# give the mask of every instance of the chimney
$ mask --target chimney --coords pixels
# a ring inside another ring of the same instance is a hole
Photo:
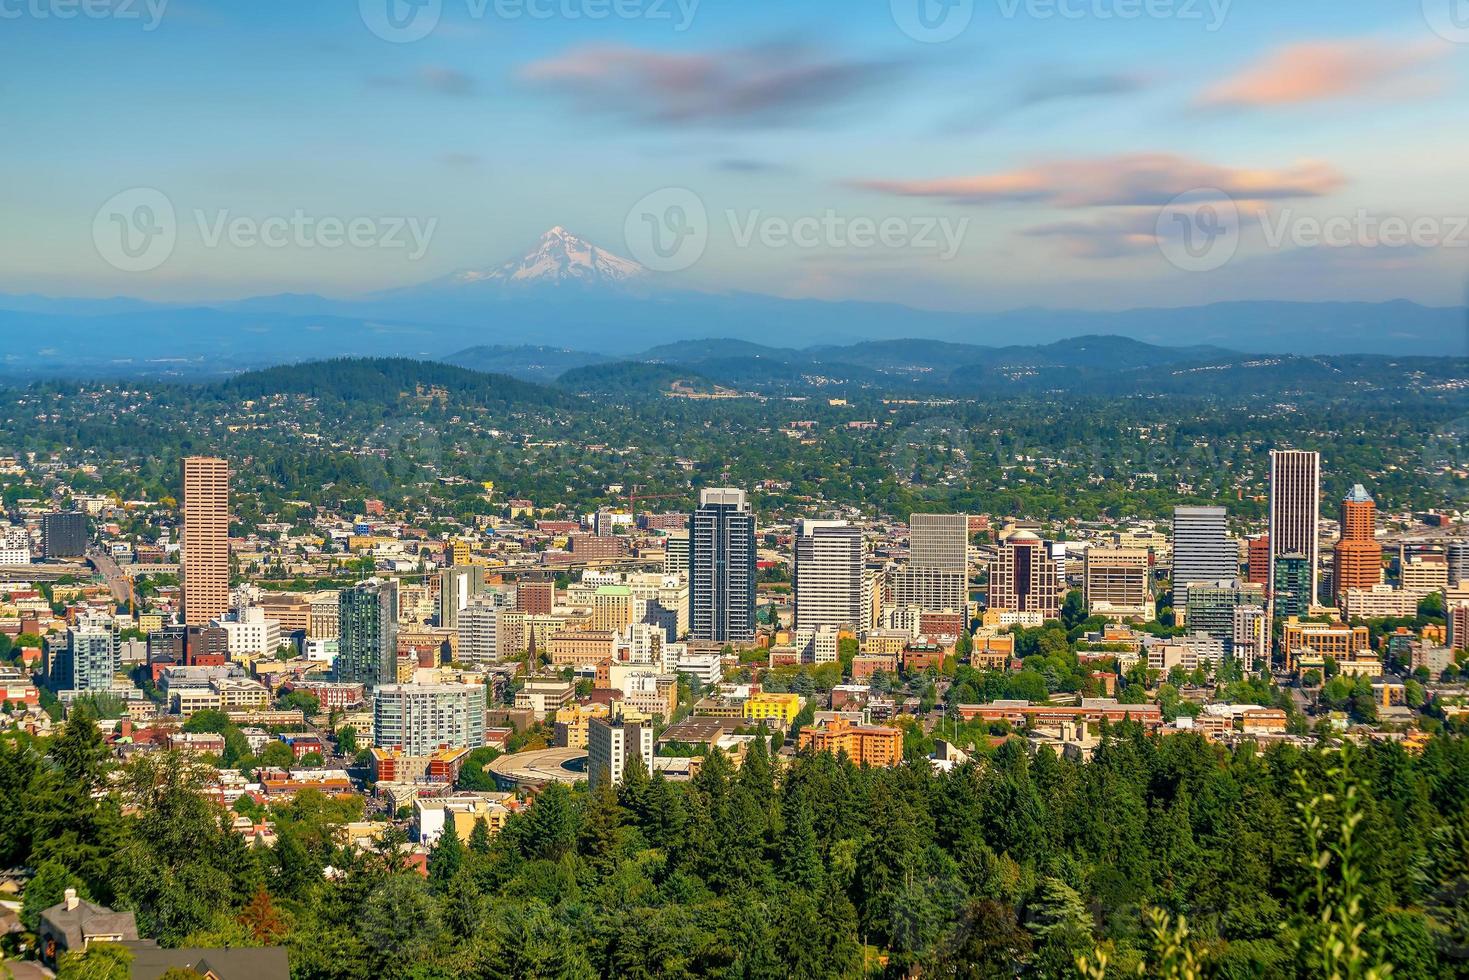
[[[64,894],[64,898],[65,906],[68,911],[74,911],[78,906],[79,902],[75,888],[66,888]]]

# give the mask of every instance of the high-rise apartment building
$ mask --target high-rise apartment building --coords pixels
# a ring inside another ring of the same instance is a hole
[[[394,582],[369,581],[341,591],[339,598],[339,630],[338,653],[335,663],[336,680],[340,682],[361,683],[370,688],[393,683],[397,675],[397,588]]]
[[[1375,502],[1362,485],[1356,484],[1341,503],[1340,518],[1340,538],[1334,548],[1332,592],[1340,599],[1349,589],[1370,590],[1382,581],[1382,548],[1375,538]]]
[[[456,660],[471,665],[483,665],[500,661],[501,655],[501,618],[507,607],[504,595],[498,591],[479,595],[458,613],[456,629],[457,637]]]
[[[618,785],[623,780],[628,763],[636,757],[642,760],[645,771],[652,772],[654,728],[651,720],[641,713],[625,707],[618,701],[607,718],[591,717],[588,729],[588,773],[590,787],[595,790],[604,785]]]
[[[484,589],[484,570],[482,566],[467,564],[443,569],[439,574],[438,618],[439,626],[446,629],[456,629],[459,615]]]
[[[1023,530],[1013,534],[1002,543],[991,566],[988,599],[988,607],[993,610],[1039,613],[1045,620],[1059,618],[1061,597],[1058,582],[1057,566],[1050,553],[1049,545],[1032,532]]]
[[[1145,549],[1110,549],[1089,547],[1084,556],[1083,597],[1089,613],[1121,621],[1134,620],[1147,622],[1155,619],[1155,607],[1152,599],[1150,553]]]
[[[87,542],[86,516],[80,512],[61,512],[44,514],[41,521],[42,550],[46,558],[80,557],[85,553]]]
[[[968,616],[968,517],[961,514],[913,514],[910,518],[910,555],[907,565],[895,571],[891,579],[893,604],[914,607],[935,612],[952,611]]]
[[[427,756],[439,749],[478,748],[484,746],[487,691],[483,684],[386,684],[377,688],[373,696],[374,744],[380,748],[401,750],[407,756]]]
[[[1446,548],[1446,556],[1449,584],[1457,586],[1462,584],[1469,585],[1469,541],[1455,541],[1449,543]]]
[[[1270,661],[1270,645],[1271,633],[1270,620],[1266,609],[1261,605],[1240,605],[1233,608],[1234,623],[1230,654],[1245,674],[1268,668]]]
[[[1265,602],[1265,588],[1259,584],[1243,582],[1237,579],[1208,583],[1194,583],[1189,586],[1184,620],[1191,633],[1203,633],[1228,644],[1235,633],[1235,612],[1240,606],[1263,607]]]
[[[84,621],[67,630],[65,645],[50,676],[52,689],[75,691],[105,691],[111,689],[115,675],[121,670],[120,648],[117,634],[109,623]]]
[[[1291,600],[1292,606],[1299,606],[1303,598],[1307,608],[1316,602],[1319,588],[1320,453],[1312,451],[1290,450],[1272,450],[1269,510],[1269,532],[1271,553],[1269,593],[1273,596],[1279,589],[1276,577],[1282,567],[1281,558],[1293,555],[1304,560],[1307,572],[1304,596],[1298,595]]]
[[[816,629],[823,626],[859,628],[870,620],[870,606],[864,606],[864,598],[870,598],[865,573],[865,548],[861,529],[841,520],[802,520],[796,541],[794,585],[796,629]]]
[[[1174,509],[1172,563],[1173,605],[1175,609],[1185,608],[1187,601],[1187,589],[1190,583],[1218,582],[1237,578],[1239,573],[1239,547],[1229,535],[1226,508],[1214,506],[1180,506]]]
[[[230,609],[229,504],[229,463],[224,459],[212,457],[186,457],[182,463],[183,509],[181,580],[183,615],[188,625],[204,625],[225,615]]]
[[[699,505],[691,517],[688,541],[689,617],[691,634],[695,639],[724,643],[743,643],[753,640],[755,627],[755,516],[743,490],[729,488],[709,488],[701,491]]]

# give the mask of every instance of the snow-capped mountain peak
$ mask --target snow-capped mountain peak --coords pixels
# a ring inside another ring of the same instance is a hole
[[[620,283],[641,278],[647,272],[640,264],[607,251],[569,232],[560,225],[545,232],[535,247],[522,256],[508,261],[497,268],[485,270],[467,270],[453,275],[453,281],[463,284],[490,283],[522,285]]]

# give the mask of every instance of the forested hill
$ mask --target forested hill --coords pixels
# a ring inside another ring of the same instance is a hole
[[[244,373],[229,380],[203,387],[201,392],[234,401],[265,398],[273,395],[291,394],[344,403],[381,403],[390,405],[403,397],[436,399],[461,405],[485,407],[552,407],[567,403],[566,395],[556,389],[500,374],[490,374],[438,362],[401,358],[344,358],[280,366]]]

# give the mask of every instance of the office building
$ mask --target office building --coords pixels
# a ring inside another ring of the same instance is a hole
[[[79,557],[85,554],[87,543],[86,516],[80,512],[63,512],[44,514],[41,521],[42,551],[47,559]]]
[[[484,568],[476,565],[456,565],[439,572],[438,625],[446,629],[456,629],[460,612],[484,590]]]
[[[641,759],[645,772],[651,773],[653,769],[654,726],[645,715],[616,702],[607,718],[593,717],[588,721],[588,773],[590,786],[594,791],[605,785],[616,786],[622,782],[628,764],[634,759]]]
[[[858,628],[870,618],[864,606],[865,550],[861,529],[844,521],[802,520],[796,540],[794,586],[796,629],[815,629],[823,626]]]
[[[1188,585],[1195,582],[1216,582],[1236,579],[1239,574],[1239,547],[1229,536],[1226,508],[1221,507],[1180,506],[1174,509],[1172,559],[1173,606],[1177,609],[1186,607]]]
[[[374,744],[380,748],[400,750],[406,756],[427,756],[440,749],[475,749],[484,745],[487,698],[485,685],[474,684],[386,684],[377,688],[373,696]]]
[[[1213,583],[1195,583],[1189,586],[1185,614],[1185,622],[1191,633],[1202,633],[1226,643],[1230,642],[1235,633],[1235,612],[1240,607],[1263,607],[1265,603],[1265,587],[1235,579]]]
[[[689,571],[690,555],[690,534],[688,530],[671,532],[664,540],[664,551],[663,573],[669,575],[687,575]]]
[[[1246,581],[1266,586],[1268,589],[1269,579],[1270,547],[1268,535],[1259,535],[1249,538],[1247,546],[1247,564]]]
[[[516,585],[516,608],[529,615],[551,615],[555,605],[555,581],[550,579],[522,579]]]
[[[1299,594],[1289,600],[1290,605],[1308,608],[1317,601],[1319,568],[1320,453],[1296,450],[1272,450],[1269,510],[1269,534],[1271,551],[1269,592],[1273,596],[1281,587],[1275,578],[1281,570],[1296,568],[1290,561],[1282,565],[1282,556],[1292,556],[1304,560],[1306,571],[1306,584],[1293,583],[1291,588]]]
[[[1400,578],[1402,591],[1425,597],[1434,592],[1442,592],[1447,589],[1449,582],[1449,567],[1444,557],[1437,555],[1424,555],[1407,558],[1400,563]]]
[[[466,665],[481,666],[497,662],[501,659],[501,618],[508,610],[502,593],[485,593],[475,598],[458,613],[456,631],[457,636],[456,659]]]
[[[730,488],[709,488],[701,491],[699,505],[691,517],[688,542],[689,616],[691,634],[695,639],[723,643],[745,643],[753,640],[755,625],[755,518],[744,491]]]
[[[596,631],[608,631],[614,633],[619,633],[627,629],[634,621],[633,597],[631,588],[626,585],[607,585],[598,587],[592,598],[592,629]]]
[[[1303,554],[1277,554],[1273,568],[1271,600],[1273,615],[1280,618],[1301,617],[1309,615],[1314,578],[1311,573],[1310,560]]]
[[[338,682],[360,683],[370,689],[393,682],[397,675],[397,588],[394,582],[370,581],[341,591],[339,598],[339,633],[338,654],[334,664],[335,678]]]
[[[229,466],[226,460],[213,457],[188,457],[183,460],[181,588],[184,620],[188,625],[205,625],[224,616],[230,609],[229,496]]]
[[[911,514],[910,519],[910,552],[908,564],[894,572],[891,580],[893,604],[937,612],[952,611],[967,617],[969,592],[968,573],[968,517],[961,514]]]
[[[1349,590],[1371,590],[1382,582],[1382,548],[1375,537],[1375,502],[1362,485],[1357,483],[1342,501],[1340,513],[1340,536],[1334,550],[1332,589],[1338,600]]]
[[[1049,545],[1032,532],[1023,530],[1010,535],[999,547],[996,558],[991,565],[988,600],[988,609],[1034,614],[1043,620],[1060,618],[1060,597],[1056,564],[1051,555]]]
[[[1154,619],[1155,607],[1152,597],[1150,553],[1145,549],[1110,549],[1091,547],[1084,553],[1083,596],[1089,614],[1103,616],[1118,621],[1134,620],[1147,622]]]

